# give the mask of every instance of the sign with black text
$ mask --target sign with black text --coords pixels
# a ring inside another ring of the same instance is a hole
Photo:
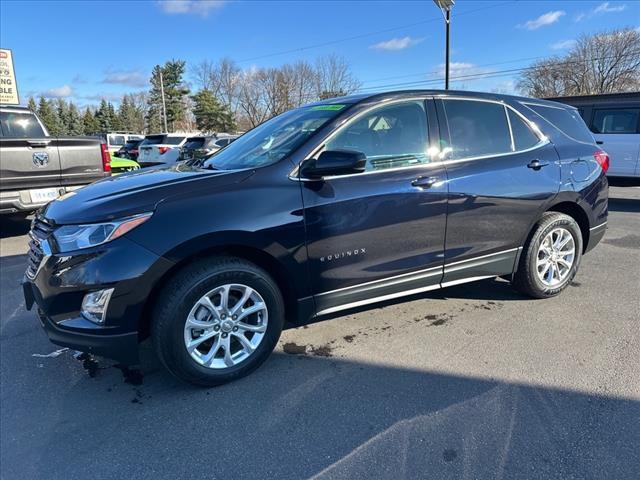
[[[9,105],[19,105],[19,98],[15,75],[11,50],[4,49],[0,49],[0,104]]]

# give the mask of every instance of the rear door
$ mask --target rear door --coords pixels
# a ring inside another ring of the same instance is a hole
[[[596,107],[593,110],[590,128],[598,142],[610,157],[610,167],[607,173],[608,176],[619,176],[628,177],[638,175],[640,152],[640,107],[620,108]]]
[[[23,203],[43,203],[57,196],[60,183],[60,160],[57,147],[57,140],[52,137],[47,137],[45,131],[35,115],[29,112],[22,111],[2,110],[0,114],[0,149],[2,153],[0,157],[0,189],[4,191],[29,190],[29,198],[22,198]]]
[[[449,284],[469,278],[501,275],[511,273],[519,251],[530,226],[546,203],[557,194],[560,184],[560,166],[555,149],[523,116],[501,102],[485,100],[447,97],[437,101],[449,184],[449,195],[443,284]]]
[[[442,274],[447,193],[446,175],[441,161],[428,155],[431,138],[437,146],[437,124],[434,113],[427,117],[424,99],[397,101],[362,112],[335,133],[325,144],[324,150],[348,149],[363,152],[367,158],[366,172],[356,174],[328,177],[321,182],[302,182],[310,273],[317,311],[325,313],[434,288],[438,285]]]

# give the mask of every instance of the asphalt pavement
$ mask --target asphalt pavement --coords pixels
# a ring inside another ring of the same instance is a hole
[[[406,303],[390,303],[283,333],[276,351],[264,366],[245,379],[214,389],[195,388],[175,380],[160,367],[149,345],[144,345],[141,375],[116,368],[111,360],[80,361],[48,342],[33,312],[26,312],[19,283],[25,267],[27,221],[0,219],[0,478],[5,479],[217,478],[222,479],[414,479],[483,478],[640,479],[640,187],[612,187],[609,226],[602,244],[584,257],[576,280],[559,298],[533,301],[516,293],[505,280],[482,281],[413,297]]]

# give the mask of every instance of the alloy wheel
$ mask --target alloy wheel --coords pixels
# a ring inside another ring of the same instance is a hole
[[[227,284],[215,288],[201,297],[192,308],[185,322],[184,331],[184,343],[188,353],[196,362],[205,367],[215,369],[222,369],[232,367],[244,361],[252,355],[265,337],[268,321],[268,311],[265,301],[257,291],[248,286],[240,284]]]
[[[536,271],[539,279],[546,287],[556,287],[564,282],[569,275],[573,266],[575,258],[575,241],[571,232],[564,228],[556,228],[547,234],[541,243],[537,254],[536,267]]]

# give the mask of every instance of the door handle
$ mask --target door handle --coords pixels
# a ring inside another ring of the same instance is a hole
[[[438,180],[438,178],[436,177],[431,176],[429,177],[419,177],[413,180],[411,183],[412,186],[422,188],[429,188],[433,186]]]
[[[536,171],[540,170],[543,167],[549,165],[548,163],[541,163],[538,159],[534,159],[536,160],[532,160],[528,165],[527,163],[527,167]]]
[[[36,140],[38,141],[27,141],[28,145],[31,147],[46,147],[49,145],[50,141],[40,140]]]

